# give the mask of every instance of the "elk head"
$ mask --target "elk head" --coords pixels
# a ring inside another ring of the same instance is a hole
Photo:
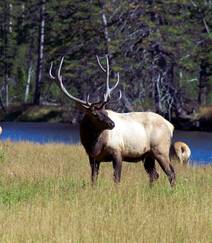
[[[93,126],[99,130],[112,129],[116,126],[115,125],[113,121],[108,117],[107,112],[105,109],[105,107],[109,102],[111,99],[111,95],[112,91],[116,88],[119,82],[119,73],[117,73],[117,80],[114,86],[110,88],[109,84],[110,74],[110,70],[108,57],[106,54],[106,69],[103,67],[100,61],[98,56],[96,56],[97,60],[98,63],[103,72],[107,73],[106,84],[106,91],[103,97],[103,99],[96,102],[90,102],[89,98],[89,94],[86,99],[87,100],[82,100],[71,95],[66,89],[63,84],[63,79],[61,73],[61,69],[63,64],[64,58],[63,56],[60,62],[56,77],[52,75],[52,71],[53,63],[51,63],[51,68],[50,66],[49,74],[52,79],[56,80],[59,87],[64,94],[71,100],[75,101],[78,106],[85,112],[85,115]],[[122,95],[120,89],[119,91],[119,95],[118,100],[120,100]]]

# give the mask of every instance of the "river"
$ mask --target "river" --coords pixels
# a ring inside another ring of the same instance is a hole
[[[1,137],[2,140],[21,141],[27,141],[35,143],[57,143],[76,144],[80,142],[79,133],[79,127],[70,124],[52,123],[40,123],[2,122],[0,125],[2,126],[3,130]],[[196,165],[203,164],[212,164],[212,133],[202,132],[179,131],[175,131],[174,136],[174,141],[181,141],[186,142],[189,146],[192,152],[191,159],[191,163]]]

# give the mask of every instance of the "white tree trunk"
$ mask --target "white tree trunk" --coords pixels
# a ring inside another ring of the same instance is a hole
[[[44,52],[44,46],[45,28],[45,8],[46,0],[41,0],[40,19],[39,34],[39,38],[38,43],[39,41],[38,54],[37,66],[36,75],[36,80],[34,98],[34,104],[39,105],[40,103],[41,90],[42,78],[43,70]]]
[[[13,10],[13,6],[10,2],[9,7],[9,28],[8,29],[11,34],[13,30],[12,12]]]
[[[106,44],[107,49],[107,53],[109,56],[110,58],[109,45],[109,44],[111,40],[109,35],[108,26],[107,28],[108,23],[107,18],[104,7],[104,3],[100,0],[99,1],[99,5],[102,10],[101,12],[101,16],[104,29],[104,33]]]
[[[26,86],[25,91],[24,103],[25,101],[25,104],[28,100],[29,95],[29,91],[31,80],[32,68],[32,64],[31,61],[28,69],[28,74]]]

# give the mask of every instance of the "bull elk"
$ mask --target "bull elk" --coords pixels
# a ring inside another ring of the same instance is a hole
[[[119,184],[121,177],[122,165],[122,161],[131,162],[135,162],[144,161],[144,167],[149,176],[150,184],[158,179],[159,175],[156,170],[155,161],[157,161],[167,176],[172,187],[175,183],[175,172],[173,167],[170,162],[169,153],[174,127],[171,123],[158,114],[151,112],[141,112],[119,113],[109,110],[105,108],[111,99],[111,94],[117,86],[119,82],[119,74],[117,74],[117,81],[113,87],[110,87],[109,83],[110,75],[110,70],[108,57],[106,55],[106,69],[101,63],[98,57],[97,58],[98,63],[103,72],[106,73],[106,91],[102,100],[97,102],[90,102],[89,95],[86,100],[82,100],[71,95],[66,89],[63,84],[63,79],[61,73],[64,57],[62,58],[57,72],[57,77],[53,76],[52,71],[53,64],[52,62],[49,72],[51,78],[56,80],[62,92],[70,99],[78,104],[85,114],[80,124],[80,136],[81,142],[89,158],[91,170],[91,178],[92,184],[95,184],[99,171],[100,163],[112,161],[114,172],[114,182]],[[119,97],[121,99],[121,91]]]

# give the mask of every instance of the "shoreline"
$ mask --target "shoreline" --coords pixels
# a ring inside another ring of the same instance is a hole
[[[29,104],[25,104],[19,105],[10,106],[6,112],[0,111],[0,122],[35,122],[42,123],[40,122],[51,123],[60,123],[64,124],[66,123],[74,125],[79,125],[79,122],[82,116],[80,112],[73,107],[63,107],[59,105],[44,105],[36,106]],[[194,115],[178,117],[173,117],[171,121],[175,128],[175,130],[189,131],[193,131],[212,132],[212,121],[210,117],[206,117],[205,114],[202,115],[196,114]]]

